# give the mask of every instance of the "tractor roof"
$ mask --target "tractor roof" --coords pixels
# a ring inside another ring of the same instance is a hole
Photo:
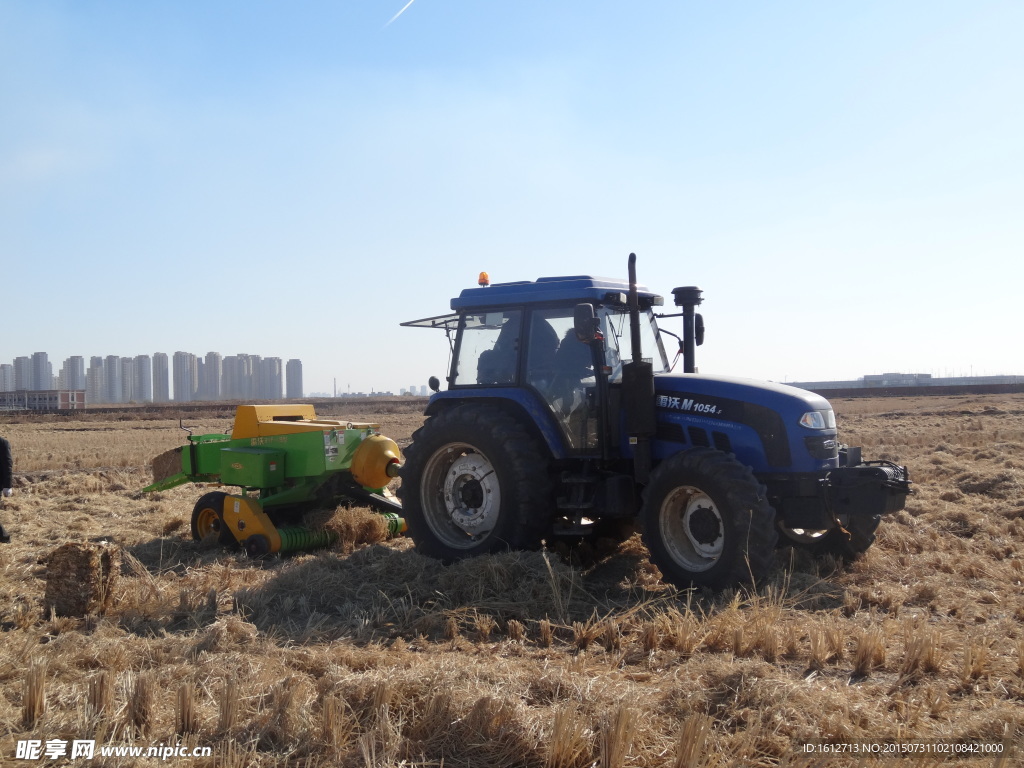
[[[626,280],[588,276],[560,276],[540,278],[535,281],[523,281],[495,284],[488,287],[469,288],[462,291],[459,296],[450,300],[453,313],[401,323],[402,326],[436,328],[453,331],[457,328],[460,313],[504,307],[530,305],[567,305],[586,302],[595,303],[626,305],[630,286]],[[640,307],[663,305],[663,298],[643,286],[637,285]]]
[[[523,281],[495,284],[489,287],[468,288],[462,291],[459,296],[451,300],[451,310],[461,310],[525,304],[554,303],[605,302],[624,303],[630,289],[627,280],[580,275],[576,276],[561,276],[540,278],[535,281]],[[660,304],[659,297],[644,286],[638,286],[638,294],[643,303],[649,306],[653,303]]]

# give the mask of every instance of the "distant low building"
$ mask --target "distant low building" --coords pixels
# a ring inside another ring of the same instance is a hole
[[[898,388],[917,388],[979,386],[999,386],[1024,384],[1024,377],[1011,375],[981,376],[937,377],[927,373],[894,373],[870,374],[855,380],[784,382],[790,385],[813,391],[822,390],[838,390],[861,389],[868,390]]]
[[[865,375],[863,379],[865,387],[923,386],[929,386],[932,382],[932,375],[925,373],[914,374],[914,373],[894,373],[873,374]]]
[[[0,410],[24,410],[41,411],[74,410],[86,409],[86,390],[26,390],[22,389],[8,392],[0,392]]]

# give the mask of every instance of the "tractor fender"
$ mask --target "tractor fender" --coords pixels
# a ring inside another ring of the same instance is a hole
[[[519,423],[523,424],[532,435],[546,445],[553,459],[562,459],[568,456],[561,432],[549,408],[532,391],[515,388],[498,388],[490,387],[485,390],[448,390],[436,393],[432,396],[425,411],[426,416],[432,416],[449,409],[469,404],[494,406],[503,410]]]

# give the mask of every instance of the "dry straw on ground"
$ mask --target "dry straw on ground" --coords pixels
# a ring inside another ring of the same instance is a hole
[[[190,766],[567,766],[670,766],[885,765],[879,758],[807,758],[799,748],[811,739],[976,739],[1019,744],[1024,736],[1024,396],[843,400],[835,403],[844,439],[865,446],[865,456],[907,462],[918,491],[904,510],[883,522],[877,543],[861,560],[845,566],[781,549],[774,577],[754,590],[688,594],[664,587],[635,537],[610,554],[568,560],[553,553],[513,553],[445,566],[417,554],[406,539],[387,539],[368,510],[336,510],[312,521],[341,534],[332,550],[258,562],[189,537],[189,513],[203,489],[187,486],[151,495],[138,492],[150,479],[149,461],[183,439],[177,419],[143,411],[143,418],[21,419],[1,427],[16,451],[16,493],[0,513],[15,539],[0,549],[0,765],[13,761],[17,740],[93,738],[106,745],[210,745],[214,756],[186,760]],[[66,543],[90,543],[107,537],[124,555],[105,613],[91,607],[64,617],[46,607],[47,555]],[[379,421],[402,446],[423,418],[415,408],[398,403],[387,413],[323,413],[327,416]],[[993,755],[984,759],[914,760],[914,766],[1011,765]],[[201,432],[224,431],[231,423],[227,412],[185,423]],[[93,765],[151,765],[152,761],[123,758]]]

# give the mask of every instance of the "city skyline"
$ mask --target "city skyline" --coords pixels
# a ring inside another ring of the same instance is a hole
[[[265,357],[245,352],[226,356],[212,350],[204,356],[178,350],[171,355],[165,352],[129,356],[73,355],[65,358],[56,374],[46,351],[14,357],[11,363],[0,363],[0,392],[66,390],[86,391],[86,403],[181,402],[250,399],[291,399],[304,397],[302,360],[295,358]]]

